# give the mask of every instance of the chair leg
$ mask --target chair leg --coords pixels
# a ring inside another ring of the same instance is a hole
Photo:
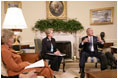
[[[97,61],[95,64],[95,68],[97,68]]]
[[[65,72],[65,58],[63,56],[63,72]]]

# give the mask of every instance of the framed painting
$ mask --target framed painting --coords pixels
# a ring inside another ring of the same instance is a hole
[[[5,13],[6,13],[8,8],[13,7],[23,8],[22,7],[22,2],[20,1],[6,1],[4,2],[5,8]]]
[[[48,1],[46,2],[47,8],[47,19],[67,19],[67,2],[65,1]]]
[[[107,8],[93,9],[90,10],[90,24],[93,25],[98,25],[109,24],[113,24],[114,12],[114,8],[113,7],[109,7]]]

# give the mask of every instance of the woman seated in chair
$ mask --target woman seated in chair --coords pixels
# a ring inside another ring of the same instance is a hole
[[[7,70],[8,74],[8,76],[15,76],[23,73],[24,72],[29,72],[33,70],[36,70],[36,72],[41,72],[36,75],[39,75],[44,76],[46,78],[53,78],[54,76],[53,77],[53,72],[45,61],[44,64],[45,62],[45,67],[40,67],[34,68],[24,69],[25,67],[31,64],[32,63],[27,62],[23,62],[20,55],[16,54],[16,52],[11,48],[13,43],[13,35],[14,35],[12,31],[8,30],[3,30],[2,33],[3,31],[2,40],[2,44],[1,49],[2,53],[1,51],[2,60]]]
[[[61,56],[57,56],[61,54],[59,50],[56,49],[56,42],[54,38],[52,38],[53,36],[53,29],[52,28],[48,28],[45,32],[47,36],[42,40],[42,49],[41,54],[43,59],[49,59],[50,60],[51,68],[51,69],[55,71],[59,71],[60,66],[62,58]],[[51,53],[55,55],[50,55],[46,53]]]

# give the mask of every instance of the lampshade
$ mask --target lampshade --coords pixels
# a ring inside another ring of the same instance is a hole
[[[3,24],[3,28],[6,29],[22,29],[27,28],[27,27],[24,17],[22,13],[22,10],[20,8],[12,7],[10,8],[8,8],[7,11]]]

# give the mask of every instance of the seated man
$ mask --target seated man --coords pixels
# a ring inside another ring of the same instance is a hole
[[[104,42],[101,40],[102,39],[93,35],[93,31],[92,28],[88,28],[86,32],[87,32],[87,36],[86,36],[82,38],[82,42],[80,43],[79,48],[83,48],[80,54],[80,66],[81,76],[83,79],[85,75],[84,71],[85,63],[86,62],[88,57],[90,56],[93,57],[93,56],[98,58],[100,61],[101,66],[101,70],[105,70],[107,67],[107,59],[105,55],[103,54],[101,53],[103,52],[98,52],[98,48],[97,47],[103,48],[104,46]]]

